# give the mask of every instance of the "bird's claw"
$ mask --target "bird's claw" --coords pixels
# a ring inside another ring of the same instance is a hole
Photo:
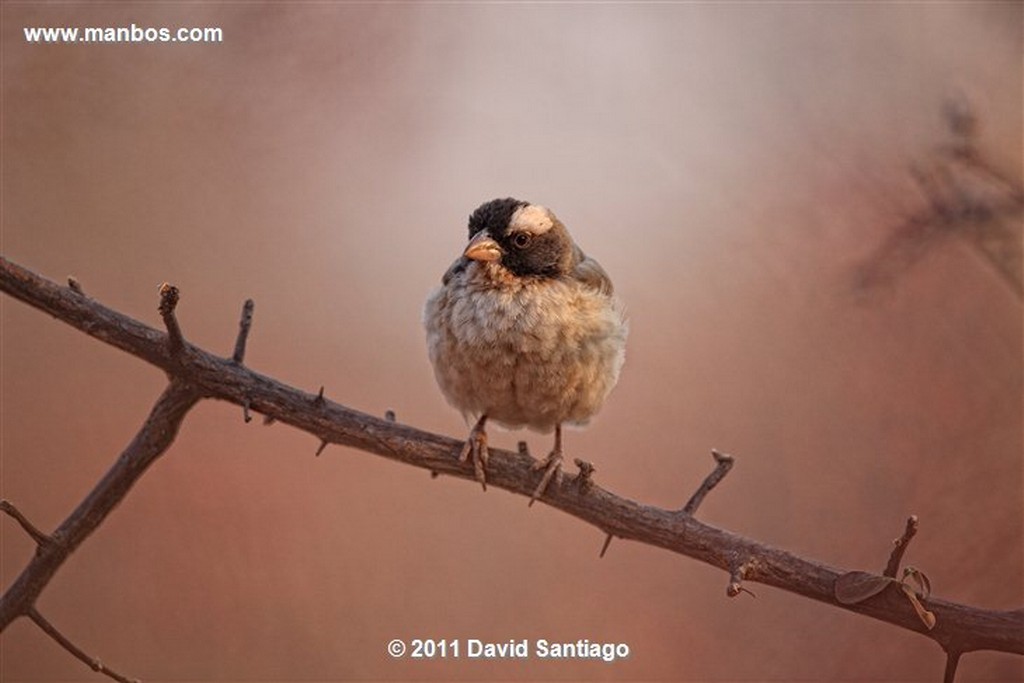
[[[557,450],[553,450],[545,460],[535,462],[531,467],[535,471],[544,470],[544,474],[534,491],[529,502],[528,506],[532,506],[535,501],[545,492],[552,479],[555,479],[557,485],[561,484],[562,470],[562,456],[561,452]]]
[[[481,483],[483,490],[486,491],[486,477],[485,473],[489,458],[489,452],[487,446],[487,437],[482,425],[478,423],[471,431],[459,455],[459,462],[465,462],[470,459],[472,460],[476,480]]]

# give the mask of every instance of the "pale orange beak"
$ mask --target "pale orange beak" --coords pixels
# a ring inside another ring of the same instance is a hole
[[[471,240],[464,252],[464,256],[475,261],[488,262],[499,260],[502,255],[502,250],[496,241],[489,236],[485,230],[480,230]]]

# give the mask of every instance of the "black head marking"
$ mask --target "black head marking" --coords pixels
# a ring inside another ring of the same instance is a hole
[[[495,238],[504,251],[501,261],[502,265],[514,274],[520,276],[532,276],[554,278],[567,274],[570,268],[573,247],[572,242],[564,228],[557,221],[550,230],[539,235],[533,236],[524,245],[516,242],[517,235],[522,236],[522,233],[513,233],[507,229]]]
[[[512,198],[490,200],[474,210],[469,220],[469,238],[473,237],[482,230],[487,230],[488,234],[499,244],[503,253],[499,264],[515,275],[552,278],[565,275],[572,269],[573,253],[573,243],[563,225],[553,217],[551,229],[539,234],[527,233],[520,229],[514,232],[511,226],[513,214],[530,203]]]
[[[523,201],[512,198],[493,199],[483,204],[474,211],[470,217],[468,226],[470,239],[481,230],[487,229],[493,237],[497,237],[505,232],[511,220],[512,215],[520,208],[529,204]]]

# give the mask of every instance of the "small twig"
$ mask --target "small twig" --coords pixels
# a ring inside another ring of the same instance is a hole
[[[48,635],[64,649],[95,671],[103,674],[121,683],[139,683],[137,679],[131,679],[116,672],[105,666],[98,658],[90,657],[67,638],[41,615],[36,609],[32,608],[27,612],[27,616]]]
[[[904,554],[912,538],[916,535],[918,528],[918,517],[912,514],[907,520],[905,529],[902,535],[898,538],[894,540],[894,547],[882,576],[895,578],[898,572]]]
[[[165,282],[160,287],[160,298],[159,311],[168,332],[168,340],[169,348],[172,354],[180,352],[184,345],[184,340],[181,329],[175,315],[175,309],[179,300],[180,293],[177,287]]]
[[[686,504],[680,511],[682,514],[692,516],[696,511],[708,493],[722,480],[732,467],[734,463],[734,457],[716,450],[712,450],[712,455],[716,462],[716,466],[712,473],[707,476]]]
[[[962,653],[958,650],[954,649],[947,649],[946,652],[947,655],[943,683],[954,683],[959,660]]]
[[[69,289],[82,296],[86,296],[80,282],[74,276],[68,275],[67,281]]]
[[[247,339],[251,328],[254,306],[254,300],[248,299],[244,302],[239,327],[239,331],[237,336],[232,360],[236,363],[241,364],[244,358]]]
[[[574,462],[579,469],[579,472],[576,477],[575,480],[581,492],[587,492],[593,485],[592,475],[596,469],[592,463],[575,457]]]
[[[0,511],[4,512],[16,520],[27,534],[41,547],[53,542],[52,538],[38,529],[10,502],[6,500],[0,500]]]
[[[608,533],[606,537],[599,555],[599,558],[603,558],[605,555],[615,535]]]

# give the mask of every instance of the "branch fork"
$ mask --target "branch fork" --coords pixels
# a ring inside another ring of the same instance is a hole
[[[33,525],[9,500],[0,500],[0,510],[13,518],[34,541],[41,548],[54,544],[57,541],[51,536],[46,534]]]

